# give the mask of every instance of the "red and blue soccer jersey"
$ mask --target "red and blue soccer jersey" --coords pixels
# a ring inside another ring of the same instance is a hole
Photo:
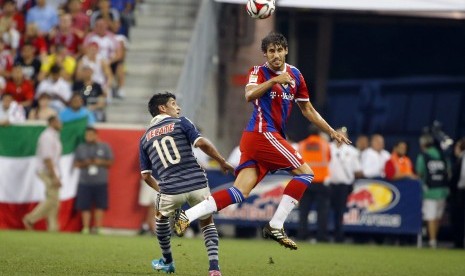
[[[285,126],[291,111],[293,101],[309,101],[309,95],[305,81],[299,70],[286,63],[283,72],[277,72],[268,67],[268,63],[261,66],[256,66],[249,71],[249,81],[247,85],[259,85],[284,72],[288,72],[293,79],[292,83],[286,85],[276,84],[259,98],[253,101],[254,109],[252,116],[246,128],[243,133],[240,144],[241,154],[240,164],[236,169],[236,173],[245,168],[252,167],[257,168],[258,174],[257,183],[261,181],[269,171],[275,171],[280,169],[291,170],[298,168],[304,163],[299,153],[284,139]]]
[[[298,69],[286,63],[283,71],[275,71],[268,67],[267,62],[263,65],[253,67],[249,72],[249,80],[247,86],[254,85],[258,85],[267,81],[279,75],[284,72],[288,72],[294,80],[291,84],[276,84],[263,95],[259,98],[253,101],[254,109],[252,116],[245,130],[251,132],[278,132],[284,137],[286,123],[291,113],[292,105],[292,101],[309,101],[309,93],[304,78]]]

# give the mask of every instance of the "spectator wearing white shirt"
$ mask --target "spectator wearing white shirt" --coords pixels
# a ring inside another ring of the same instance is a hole
[[[39,160],[37,170],[39,178],[41,179],[45,186],[46,195],[45,200],[41,202],[30,212],[23,217],[23,224],[27,230],[33,230],[36,222],[44,218],[47,218],[47,227],[48,231],[58,231],[59,229],[58,217],[59,203],[59,191],[62,185],[59,172],[59,162],[62,152],[62,144],[60,138],[60,133],[62,126],[62,124],[58,117],[53,116],[48,119],[48,126],[41,134],[38,141],[36,154]]]
[[[330,173],[329,178],[331,198],[331,208],[333,209],[334,219],[334,232],[335,242],[344,242],[343,221],[343,217],[346,207],[347,199],[353,188],[354,179],[362,177],[362,170],[358,155],[357,149],[351,145],[343,144],[339,144],[333,141],[330,145],[331,158],[329,164],[329,169]],[[347,128],[343,127],[336,131],[348,138]]]
[[[26,119],[24,108],[13,99],[13,94],[6,93],[1,96],[0,115],[0,126],[3,126],[16,123],[24,122]]]
[[[50,95],[52,100],[50,104],[52,108],[53,108],[59,113],[67,106],[68,102],[71,98],[72,94],[71,88],[69,83],[64,80],[61,76],[61,67],[57,65],[53,65],[50,70],[50,76],[46,79],[40,82],[37,89],[36,98],[38,99],[41,94],[46,93]]]
[[[98,53],[100,56],[107,60],[110,64],[116,62],[120,61],[122,57],[122,50],[119,42],[114,34],[107,30],[107,23],[102,19],[97,19],[96,23],[91,33],[86,36],[84,42],[84,47],[92,43],[97,43],[99,52]]]
[[[115,88],[117,92],[115,96],[122,97],[124,93],[123,94],[122,88],[125,82],[124,69],[124,50],[121,43],[114,34],[107,30],[107,22],[102,18],[98,18],[96,22],[92,32],[87,35],[84,41],[85,46],[89,45],[92,43],[97,43],[99,52],[97,53],[109,63],[113,74],[117,77],[116,80],[116,88]]]
[[[384,167],[385,169],[385,164],[390,158],[389,152],[384,149],[384,139],[382,135],[378,134],[371,135],[370,147],[362,152],[361,159],[362,169],[364,177],[368,178],[385,177]]]
[[[2,34],[1,38],[9,50],[10,50],[12,57],[15,57],[18,49],[19,48],[20,38],[20,32],[13,27],[13,23],[11,20],[7,25],[7,30]]]

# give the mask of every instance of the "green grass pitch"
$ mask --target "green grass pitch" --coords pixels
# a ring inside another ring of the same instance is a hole
[[[273,241],[255,240],[220,239],[220,265],[224,276],[258,275],[262,276],[279,275],[355,275],[359,276],[372,275],[465,275],[465,251],[442,249],[435,250],[406,247],[388,247],[365,245],[343,245],[298,243],[299,249],[295,251],[286,250]],[[0,275],[164,275],[151,270],[150,261],[161,256],[156,237],[101,236],[74,234],[15,231],[0,231]],[[190,239],[172,238],[172,248],[176,265],[176,275],[208,275],[207,258],[202,238]]]

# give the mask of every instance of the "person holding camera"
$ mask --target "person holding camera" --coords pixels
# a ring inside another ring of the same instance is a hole
[[[423,183],[423,204],[422,208],[423,218],[426,222],[427,226],[429,241],[429,245],[432,249],[437,247],[437,237],[440,226],[440,220],[443,214],[449,190],[448,189],[448,180],[450,167],[442,152],[435,144],[434,137],[430,134],[423,134],[419,140],[421,152],[417,157],[416,164],[416,170],[419,177]]]

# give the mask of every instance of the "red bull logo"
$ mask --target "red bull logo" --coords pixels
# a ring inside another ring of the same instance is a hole
[[[394,186],[386,182],[377,180],[361,180],[356,183],[354,187],[354,191],[349,195],[347,202],[347,207],[352,208],[357,208],[362,210],[367,213],[381,212],[388,210],[393,207],[398,203],[400,196],[398,189]]]

